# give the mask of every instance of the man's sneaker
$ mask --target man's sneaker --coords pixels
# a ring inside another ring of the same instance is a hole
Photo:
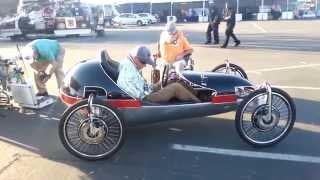
[[[238,47],[236,46],[240,45],[240,41],[235,42],[235,45],[233,46]]]
[[[40,93],[39,92],[35,95],[38,96],[49,96],[48,92]]]
[[[208,41],[207,41],[203,44],[207,44],[205,45],[210,44],[212,43]]]
[[[222,46],[219,47],[221,48],[226,48],[227,46],[226,45],[222,45]]]
[[[212,44],[216,44],[214,45],[219,44],[219,42],[215,42]]]

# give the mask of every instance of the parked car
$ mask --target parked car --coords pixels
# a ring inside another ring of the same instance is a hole
[[[149,24],[154,24],[158,22],[158,21],[154,16],[149,13],[141,13],[137,14],[137,15],[142,18],[147,20]]]
[[[140,26],[149,24],[148,23],[148,20],[144,18],[142,18],[135,14],[127,13],[123,13],[125,14],[122,14],[113,18],[113,22],[117,24],[126,25],[136,25]]]
[[[316,18],[316,13],[313,11],[304,11],[303,15],[302,16],[303,19],[312,19]]]

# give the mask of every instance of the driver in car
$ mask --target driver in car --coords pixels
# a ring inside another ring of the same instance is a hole
[[[117,82],[118,86],[127,92],[131,96],[137,99],[146,100],[152,102],[169,102],[172,98],[176,98],[181,101],[186,101],[201,102],[196,96],[179,83],[172,83],[168,85],[161,89],[155,86],[149,85],[143,77],[141,71],[147,64],[151,65],[155,65],[155,62],[151,58],[151,54],[150,50],[146,47],[142,46],[138,46],[131,51],[126,59],[120,62],[119,70],[119,74]]]
[[[186,65],[187,65],[185,60],[184,59],[186,55],[192,54],[193,50],[193,49],[187,39],[184,35],[183,32],[177,30],[175,22],[171,21],[166,24],[165,30],[161,33],[160,37],[159,48],[161,56],[161,58],[165,63],[169,64],[173,64],[177,71],[182,71]]]

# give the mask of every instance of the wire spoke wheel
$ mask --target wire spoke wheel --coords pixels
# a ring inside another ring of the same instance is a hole
[[[247,75],[244,70],[240,67],[234,64],[230,63],[229,71],[228,68],[227,70],[226,64],[222,64],[216,67],[212,70],[212,72],[228,74],[232,75],[246,79],[248,79]]]
[[[268,94],[265,89],[258,90],[250,95],[241,103],[236,115],[236,127],[241,137],[246,141],[251,144],[258,146],[266,146],[274,144],[282,140],[289,132],[292,128],[294,124],[295,118],[295,107],[293,102],[289,95],[283,91],[272,87],[272,101],[271,114],[269,119],[269,106],[267,102]]]
[[[67,150],[73,154],[79,157],[90,160],[94,160],[101,159],[109,157],[114,153],[119,150],[123,140],[123,124],[118,115],[112,109],[107,106],[100,103],[94,103],[92,110],[94,114],[92,124],[93,122],[93,126],[91,126],[91,122],[89,117],[88,108],[88,104],[85,105],[86,101],[82,101],[69,109],[64,113],[65,115],[61,122],[60,127],[60,138]]]

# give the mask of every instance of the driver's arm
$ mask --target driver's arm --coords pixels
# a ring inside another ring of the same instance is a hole
[[[126,90],[128,94],[129,94],[135,98],[137,98],[142,99],[145,95],[145,84],[142,78],[137,76],[131,75],[133,76],[127,76],[124,80],[123,78],[123,82],[125,85],[124,89]]]
[[[135,98],[142,99],[149,93],[151,93],[151,91],[149,88],[145,89],[147,84],[141,74],[135,69],[134,69],[130,66],[120,66],[120,71],[119,76],[117,81],[117,85],[131,96]]]

